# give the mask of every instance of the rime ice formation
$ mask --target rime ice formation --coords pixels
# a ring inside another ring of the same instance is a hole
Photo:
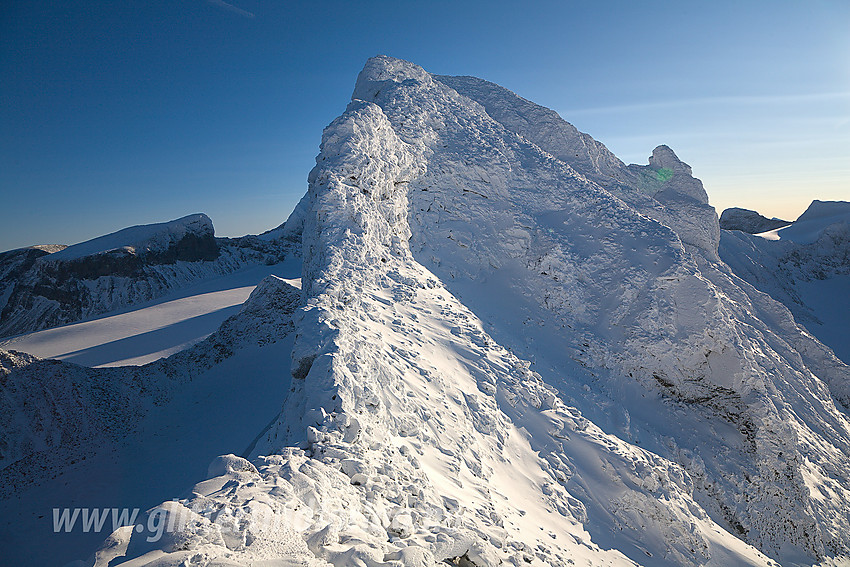
[[[148,511],[176,528],[153,542],[146,531],[118,530],[93,558],[94,565],[281,565],[423,567],[442,562],[458,565],[802,565],[847,555],[850,548],[850,426],[845,407],[850,369],[795,322],[788,309],[741,279],[718,257],[719,224],[701,183],[669,147],[658,146],[646,166],[624,165],[603,146],[548,111],[482,79],[434,76],[412,63],[381,56],[366,62],[346,111],[326,128],[307,194],[292,221],[302,232],[303,273],[300,306],[293,314],[292,387],[280,414],[244,455],[218,458],[188,496]]]

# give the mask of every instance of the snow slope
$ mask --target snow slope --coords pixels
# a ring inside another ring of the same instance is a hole
[[[840,201],[822,201],[814,200],[807,209],[792,225],[777,231],[777,235],[783,240],[788,240],[800,244],[812,244],[819,240],[825,230],[832,229],[842,226],[846,227],[850,222],[850,202]]]
[[[132,249],[134,253],[140,254],[163,252],[189,235],[214,237],[214,230],[211,220],[206,215],[198,213],[168,222],[134,226],[81,243],[70,246],[50,256],[51,261],[69,261],[124,248]]]
[[[293,339],[291,315],[301,296],[293,281],[269,276],[258,285],[239,312],[227,319],[213,335],[189,349],[145,366],[97,369],[0,351],[0,416],[3,424],[0,433],[0,543],[4,563],[23,566],[60,565],[90,554],[111,530],[84,532],[80,526],[68,533],[53,533],[53,508],[151,508],[166,495],[177,498],[197,478],[207,473],[207,465],[217,454],[247,452],[259,432],[278,414],[289,384],[288,373],[281,369],[289,359]]]
[[[0,342],[0,348],[28,353],[41,358],[51,358],[91,367],[133,365],[143,365],[185,349],[209,336],[230,316],[236,313],[262,278],[272,274],[281,275],[299,273],[300,261],[291,259],[284,263],[271,266],[256,266],[203,282],[150,302],[136,305],[113,314],[106,314],[92,320],[44,330]]]
[[[248,236],[236,239],[214,238],[212,222],[206,215],[196,214],[166,223],[132,227],[48,254],[34,250],[28,252],[14,251],[0,256],[0,336],[11,336],[80,321],[159,298],[205,280],[212,279],[253,266],[271,265],[298,254],[299,243],[293,240],[290,229],[282,229],[267,237]]]
[[[792,226],[761,235],[754,236],[734,231],[724,231],[721,239],[720,254],[725,263],[729,265],[735,274],[782,303],[793,313],[795,319],[826,344],[844,361],[850,361],[850,333],[846,322],[850,319],[850,252],[850,203],[814,201]]]
[[[578,173],[607,189],[628,203],[634,209],[674,229],[685,245],[692,246],[715,258],[719,232],[716,213],[708,204],[708,197],[700,181],[691,176],[691,167],[680,161],[670,147],[660,145],[654,149],[647,165],[625,165],[601,143],[582,133],[551,110],[535,104],[502,87],[478,78],[435,76],[437,80],[483,106],[486,113],[508,131],[522,136],[542,150],[568,165]]]
[[[737,277],[716,256],[720,230],[701,184],[666,145],[656,148],[647,166],[624,166],[553,114],[484,81],[432,76],[413,63],[377,56],[360,73],[349,108],[325,130],[303,214],[303,305],[296,313],[291,369],[294,384],[282,413],[250,453],[251,461],[231,457],[216,461],[189,497],[151,510],[149,517],[189,518],[166,538],[152,543],[141,533],[115,533],[127,565],[199,564],[421,566],[445,561],[460,565],[632,565],[738,565],[811,564],[850,551],[850,422],[834,398],[847,400],[850,369],[797,325],[788,310]]]

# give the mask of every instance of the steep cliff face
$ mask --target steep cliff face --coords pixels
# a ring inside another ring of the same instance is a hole
[[[246,564],[276,560],[285,564],[387,566],[534,564],[758,565],[808,563],[849,552],[850,422],[833,400],[848,381],[848,368],[796,325],[786,309],[736,277],[717,257],[719,227],[701,184],[668,147],[656,148],[648,166],[624,166],[605,149],[549,112],[484,81],[433,76],[414,64],[384,56],[366,62],[347,110],[327,128],[298,221],[303,228],[303,297],[294,317],[293,386],[280,417],[257,441],[249,461],[231,456],[215,462],[190,497],[150,511],[178,528],[153,542],[144,533],[116,532],[124,558],[136,565],[186,561],[214,564]]]
[[[413,255],[434,272],[473,311],[487,321],[497,339],[549,368],[547,381],[580,399],[581,393],[573,384],[582,371],[565,375],[562,369],[578,366],[589,369],[588,386],[602,390],[599,400],[578,405],[587,414],[608,403],[625,410],[625,438],[637,438],[673,460],[683,450],[701,455],[702,462],[694,472],[699,484],[698,496],[704,505],[762,549],[778,555],[799,545],[818,554],[808,498],[797,448],[819,438],[845,448],[848,424],[823,383],[834,385],[834,395],[844,397],[848,369],[815,341],[809,342],[779,305],[767,305],[726,275],[726,268],[716,263],[717,217],[707,206],[704,189],[668,148],[656,148],[649,166],[631,169],[636,175],[662,171],[661,188],[651,193],[671,216],[673,210],[684,219],[664,225],[637,214],[659,209],[622,185],[605,191],[516,137],[477,108],[455,103],[451,92],[441,96],[441,85],[418,79],[418,84],[400,81],[395,92],[386,83],[375,98],[401,137],[428,157],[428,172],[409,183]],[[842,513],[823,509],[827,549],[841,539]],[[740,439],[730,443],[722,433],[706,434],[705,414],[721,419],[738,431]],[[804,440],[797,440],[784,425],[793,414],[803,417]],[[634,398],[633,383],[663,396],[658,404]],[[659,435],[656,418],[678,425]],[[804,353],[805,364],[785,345],[789,342]],[[775,479],[774,470],[789,468],[788,478]],[[810,370],[825,381],[810,384]],[[688,409],[682,417],[671,400]],[[753,358],[753,352],[766,353],[766,361]],[[846,472],[848,463],[840,457],[838,466]]]
[[[276,240],[247,237],[239,239],[215,239],[212,222],[206,215],[196,214],[165,223],[135,226],[48,254],[39,250],[29,252],[30,256],[39,255],[0,278],[0,336],[9,336],[38,330],[76,321],[155,298],[200,280],[228,273],[252,265],[275,262],[297,250],[297,244],[281,232]]]

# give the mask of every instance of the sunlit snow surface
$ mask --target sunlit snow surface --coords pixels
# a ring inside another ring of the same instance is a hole
[[[156,300],[133,306],[132,310],[105,315],[92,320],[36,332],[0,342],[0,349],[21,351],[43,358],[53,358],[91,367],[103,367],[145,364],[187,348],[214,332],[226,318],[236,313],[262,278],[268,275],[286,276],[297,272],[299,267],[291,261],[283,265],[254,267],[198,284]]]
[[[306,198],[293,215],[303,229],[302,291],[276,278],[265,278],[239,312],[204,342],[147,367],[93,369],[7,357],[13,396],[41,383],[104,386],[106,377],[132,389],[133,396],[93,397],[124,420],[138,416],[133,450],[160,431],[146,426],[163,407],[174,409],[164,444],[149,445],[174,455],[191,427],[218,436],[220,423],[235,419],[243,444],[182,485],[133,472],[127,478],[162,503],[145,516],[190,519],[154,542],[143,531],[120,530],[98,550],[96,567],[188,565],[431,567],[440,562],[470,566],[664,565],[809,565],[847,551],[850,544],[850,423],[835,399],[846,396],[850,370],[799,326],[785,307],[740,279],[718,257],[719,225],[701,184],[668,147],[656,147],[647,166],[628,166],[554,114],[484,80],[433,76],[411,63],[380,56],[367,62],[347,110],[326,129]],[[24,486],[43,461],[61,471],[71,460],[66,445],[50,436],[71,412],[48,389],[34,412],[13,403],[9,422],[22,431],[9,437],[10,479]],[[83,420],[64,435],[93,444],[104,413]],[[2,514],[30,514],[18,541],[33,541],[26,528],[44,529],[26,499]],[[262,360],[261,349],[291,352],[291,361]],[[256,412],[235,397],[265,395]],[[279,389],[292,373],[291,388],[280,411]],[[152,464],[127,456],[132,466],[152,475]],[[147,397],[143,409],[133,405],[136,393]],[[241,421],[249,410],[253,435]]]

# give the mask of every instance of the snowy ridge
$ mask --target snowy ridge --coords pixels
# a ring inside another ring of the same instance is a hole
[[[586,134],[579,131],[571,124],[565,121],[554,111],[526,100],[500,86],[485,80],[473,77],[455,77],[438,75],[433,78],[481,104],[488,115],[511,131],[518,133],[585,175],[601,182],[622,179],[625,164],[601,143]]]
[[[784,428],[788,410],[806,415],[805,435],[847,447],[848,424],[821,382],[811,393],[810,374],[784,340],[800,343],[800,330],[791,322],[782,329],[785,339],[775,337],[769,326],[758,321],[758,334],[747,329],[761,311],[743,312],[738,303],[723,300],[729,292],[746,299],[714,266],[718,230],[716,213],[698,199],[705,192],[668,148],[656,148],[649,168],[673,169],[672,184],[657,193],[667,204],[675,202],[708,211],[698,232],[677,222],[669,225],[689,236],[704,234],[694,256],[685,253],[677,236],[594,187],[539,155],[539,150],[515,142],[472,106],[463,107],[425,81],[399,84],[395,92],[384,87],[377,100],[400,133],[430,149],[428,173],[410,184],[414,253],[478,313],[493,321],[493,329],[516,350],[524,347],[522,337],[534,332],[526,325],[547,324],[556,331],[543,338],[552,349],[525,348],[529,356],[550,364],[556,374],[546,379],[568,393],[575,377],[564,377],[560,368],[582,365],[591,369],[591,385],[625,411],[625,422],[652,440],[653,449],[685,464],[701,482],[698,498],[718,519],[772,555],[796,554],[797,544],[816,556],[821,553],[808,519],[810,503],[799,469],[783,489],[766,480],[778,464],[766,456],[776,450],[793,464],[796,441]],[[847,368],[822,347],[805,352],[806,362],[832,384],[846,383]],[[840,536],[847,519],[839,509],[823,508],[826,549],[847,549]],[[732,424],[742,438],[731,443],[724,432],[697,438],[685,432],[711,430],[711,418]],[[629,395],[636,383],[665,396],[647,412],[647,402]],[[637,415],[678,424],[672,437],[652,422],[638,425]],[[847,499],[847,459],[839,456],[837,481]],[[654,208],[622,188],[615,189],[642,213]],[[520,297],[532,304],[506,318],[503,306],[517,304]],[[771,365],[750,359],[752,351],[773,353]],[[777,412],[774,387],[790,396]],[[762,366],[780,367],[779,376],[771,379]],[[692,452],[706,461],[695,463],[681,456]],[[583,406],[588,412],[605,403],[601,400]],[[764,493],[762,502],[748,502],[753,493]],[[409,128],[419,114],[424,128]],[[572,356],[550,358],[559,350]],[[669,407],[670,398],[686,407]],[[448,98],[445,107],[433,108]]]
[[[0,500],[0,543],[5,561],[21,566],[61,565],[72,559],[89,555],[107,533],[54,533],[49,519],[53,507],[142,506],[143,510],[159,502],[163,494],[178,495],[206,470],[207,462],[222,451],[244,452],[258,432],[280,411],[279,401],[288,387],[287,372],[273,370],[288,359],[293,339],[291,313],[301,300],[296,281],[268,277],[255,290],[240,312],[227,320],[216,333],[202,343],[169,358],[141,367],[92,369],[54,361],[38,360],[19,353],[0,353],[3,362],[0,410],[5,427],[0,428],[3,464],[0,468],[3,496]],[[43,540],[49,545],[32,545]]]
[[[624,166],[556,118],[503,89],[474,80],[434,77],[412,63],[379,56],[366,62],[347,111],[327,128],[297,224],[303,227],[303,292],[295,318],[291,392],[278,419],[259,436],[247,459],[230,455],[217,459],[189,497],[151,510],[179,526],[159,542],[125,529],[106,543],[96,565],[251,564],[422,567],[441,561],[459,565],[776,565],[809,565],[850,552],[850,421],[832,398],[841,399],[849,368],[797,324],[786,308],[737,277],[717,256],[720,227],[700,182],[666,145],[655,148],[648,166]],[[569,162],[579,146],[589,155]],[[534,115],[548,124],[539,132]]]
[[[735,207],[724,209],[720,217],[720,227],[725,230],[737,230],[752,234],[758,234],[788,226],[790,222],[775,218],[769,219],[752,210]]]
[[[850,223],[850,202],[840,201],[822,201],[814,200],[803,214],[791,226],[776,231],[781,240],[789,240],[798,244],[811,244],[819,240],[824,231],[831,230],[847,232],[847,227]]]
[[[199,237],[212,237],[214,233],[212,222],[205,214],[198,213],[168,222],[129,227],[107,235],[67,247],[60,251],[54,253],[49,257],[50,261],[65,261],[74,260],[119,249],[131,249],[136,254],[142,255],[148,253],[162,252],[180,241],[190,234]]]
[[[125,434],[153,402],[160,403],[171,396],[180,386],[249,345],[261,346],[283,339],[292,329],[291,315],[300,300],[300,291],[285,280],[270,275],[257,286],[238,314],[227,319],[215,333],[197,345],[172,356],[143,366],[97,369],[88,368],[52,360],[42,360],[24,353],[0,351],[0,374],[3,380],[0,402],[0,415],[5,425],[0,444],[0,472],[3,476],[2,491],[5,496],[24,485],[38,482],[51,472],[50,467],[86,449],[87,444],[103,436],[117,438]]]
[[[646,166],[624,164],[601,143],[580,132],[555,112],[526,100],[504,88],[484,80],[471,77],[434,76],[436,80],[481,104],[488,115],[510,131],[520,135],[589,179],[599,184],[627,202],[636,210],[674,229],[684,244],[694,246],[713,256],[716,252],[719,233],[716,212],[708,204],[708,199],[701,182],[691,176],[691,167],[681,161],[669,147],[662,145],[655,148]]]
[[[668,564],[688,562],[695,552],[704,559],[767,564],[767,559],[718,528],[689,496],[690,482],[678,466],[602,433],[573,408],[568,408],[524,363],[491,341],[474,316],[454,299],[435,278],[413,260],[406,243],[407,180],[423,170],[406,144],[398,139],[380,108],[357,100],[326,131],[317,167],[311,175],[311,214],[305,224],[305,309],[299,312],[293,362],[294,388],[279,422],[255,449],[257,469],[244,463],[215,469],[222,476],[197,486],[192,500],[162,507],[170,514],[188,513],[198,499],[237,518],[248,507],[276,510],[278,515],[297,518],[310,551],[334,565],[430,565],[439,560],[468,561],[475,565],[516,564],[564,565],[581,556],[596,564],[633,564],[624,554],[599,548],[582,524],[608,528],[612,512],[623,535],[618,545],[638,559],[667,556]],[[193,558],[247,563],[275,557],[292,537],[290,529],[265,532],[261,523],[249,522],[226,538],[200,517],[159,549],[172,550],[171,562]],[[128,545],[128,556],[160,557],[134,535]],[[653,537],[647,538],[644,526],[652,526]],[[569,492],[581,494],[587,505]]]
[[[777,238],[769,239],[732,231],[724,231],[721,239],[720,256],[735,274],[756,288],[784,304],[790,311],[795,319],[833,349],[845,361],[850,360],[850,345],[847,340],[846,322],[850,314],[850,307],[843,298],[850,286],[850,225],[847,221],[846,202],[824,203],[815,201],[808,210],[820,210],[822,214],[802,215],[798,220],[801,224],[773,231]],[[850,378],[830,381],[830,385],[846,406],[850,403]],[[795,227],[795,231],[785,235],[786,231]],[[795,242],[793,238],[799,238],[802,242]]]
[[[619,198],[492,118],[482,107],[410,63],[382,57],[369,60],[354,91],[356,100],[327,130],[310,180],[309,209],[304,219],[304,307],[297,314],[292,366],[294,385],[279,422],[255,446],[253,464],[232,459],[210,470],[214,478],[196,486],[193,498],[161,508],[175,516],[200,502],[235,519],[226,529],[199,516],[166,543],[151,545],[132,535],[127,554],[143,565],[168,554],[169,560],[228,561],[240,564],[283,557],[313,564],[414,566],[444,560],[481,565],[534,563],[559,566],[581,557],[594,564],[770,564],[770,560],[730,532],[789,564],[846,553],[850,429],[823,382],[810,371],[840,373],[847,368],[795,350],[800,332],[789,315],[776,334],[770,325],[788,311],[735,280],[716,260],[717,217],[711,209],[700,238],[684,243],[677,232],[642,213],[681,205],[708,211],[698,182],[668,148],[657,148],[649,165],[634,172],[655,172],[660,202],[619,187]],[[555,350],[517,343],[528,323],[554,326],[547,339]],[[289,522],[272,530],[257,519],[268,509]],[[495,341],[535,357],[538,373]],[[604,417],[610,407],[621,407],[619,415]]]

